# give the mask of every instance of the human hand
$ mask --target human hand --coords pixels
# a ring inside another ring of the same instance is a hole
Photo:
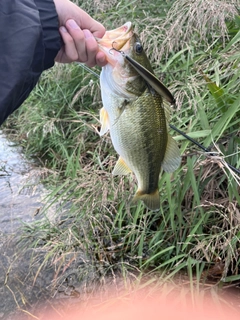
[[[106,58],[103,52],[98,51],[98,45],[95,39],[95,37],[101,38],[105,34],[105,29],[102,24],[101,24],[92,18],[75,4],[68,0],[53,0],[55,4],[58,15],[60,28],[59,31],[62,37],[64,44],[56,56],[55,61],[62,63],[69,63],[75,61],[82,62],[91,67],[95,65],[104,66],[107,62]]]

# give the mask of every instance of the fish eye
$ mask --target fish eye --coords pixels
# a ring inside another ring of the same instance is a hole
[[[143,50],[143,48],[141,44],[142,43],[136,42],[135,47],[135,51],[137,54],[141,54]]]

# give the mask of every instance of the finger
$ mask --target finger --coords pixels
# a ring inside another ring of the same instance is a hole
[[[89,28],[88,28],[93,35],[94,37],[98,38],[102,38],[106,31],[105,27],[100,23],[97,21],[93,19],[93,22]]]
[[[62,39],[64,43],[64,51],[65,57],[61,57],[64,61],[61,62],[69,62],[76,61],[78,58],[78,53],[75,46],[74,40],[67,30],[63,25],[59,30],[62,37]]]
[[[90,67],[92,67],[96,65],[96,55],[98,51],[98,45],[95,39],[90,31],[85,29],[83,31],[85,38],[86,51],[87,55],[87,61],[84,63]]]
[[[102,24],[95,20],[84,11],[81,8],[81,15],[77,16],[76,19],[77,23],[81,26],[82,29],[88,29],[93,35],[93,36],[98,38],[102,38],[106,31],[105,28]],[[80,16],[80,20],[79,18]]]
[[[107,60],[105,54],[103,52],[99,51],[100,52],[97,52],[96,58],[96,62],[98,66],[102,67],[106,65],[107,64]]]
[[[78,25],[73,19],[69,19],[66,23],[66,27],[73,40],[73,43],[78,56],[76,60],[80,61],[81,62],[86,62],[87,60],[86,46],[85,41],[85,37],[83,32]]]

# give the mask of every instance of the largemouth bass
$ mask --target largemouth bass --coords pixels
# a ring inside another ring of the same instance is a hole
[[[181,161],[179,150],[175,140],[168,134],[168,128],[169,112],[165,112],[162,95],[157,92],[137,71],[126,59],[126,54],[152,74],[154,74],[150,63],[144,51],[140,40],[137,35],[133,32],[132,24],[128,22],[119,28],[106,32],[103,38],[98,40],[99,49],[105,53],[108,61],[107,65],[103,67],[100,76],[101,95],[103,103],[103,107],[100,111],[100,117],[101,127],[100,136],[109,131],[113,145],[116,151],[120,156],[113,171],[113,175],[125,175],[131,172],[135,173],[138,183],[138,188],[133,200],[142,200],[147,207],[152,210],[158,210],[160,207],[160,201],[158,188],[158,184],[161,168],[167,172],[172,172],[177,169]]]

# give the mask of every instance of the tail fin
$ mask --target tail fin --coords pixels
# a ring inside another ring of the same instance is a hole
[[[148,208],[151,210],[156,211],[160,209],[160,200],[158,188],[157,190],[149,194],[143,193],[141,190],[137,191],[133,199],[133,202],[137,202],[138,200],[142,200],[147,207]]]

